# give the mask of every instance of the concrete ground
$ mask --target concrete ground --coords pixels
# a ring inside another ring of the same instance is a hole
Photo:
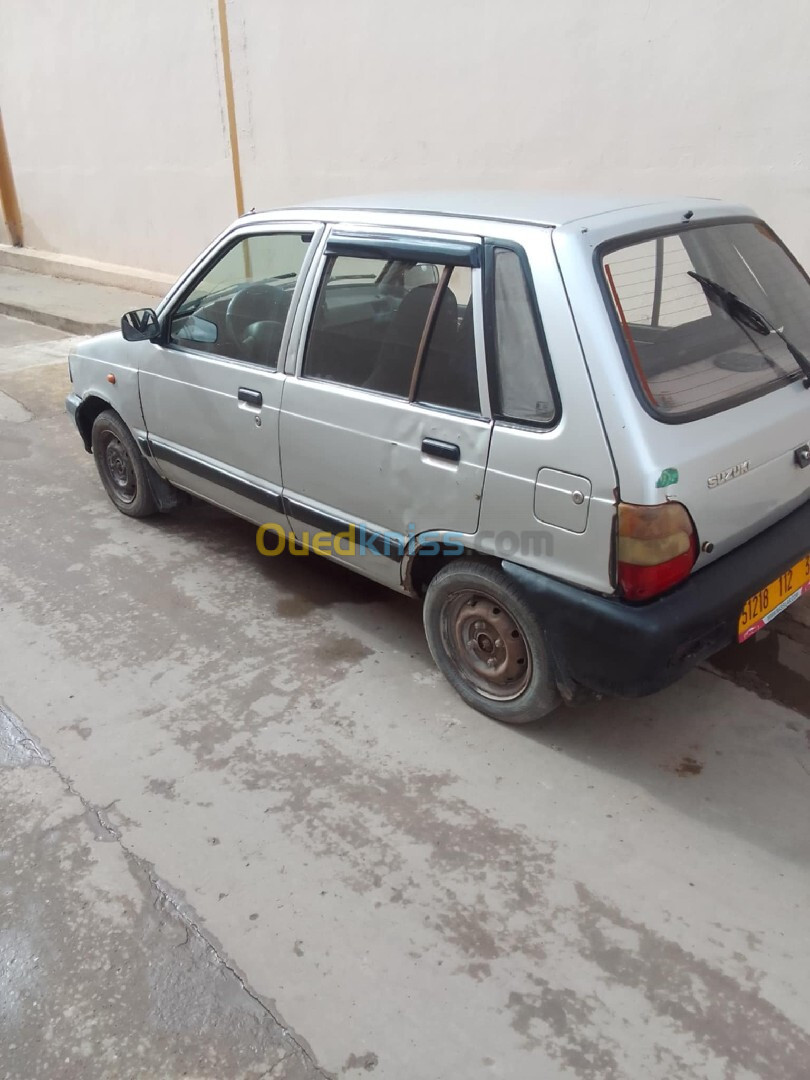
[[[810,629],[794,618],[656,697],[630,703],[604,702],[562,712],[544,726],[504,728],[465,708],[436,673],[423,640],[418,606],[312,556],[260,558],[250,525],[203,505],[139,523],[113,510],[63,409],[66,338],[0,319],[0,748],[0,1078],[363,1076],[415,1080],[673,1080],[800,1080],[810,1061],[810,938],[807,932],[810,849]]]
[[[3,1035],[0,1077],[51,1080],[92,1077],[173,1077],[177,1076],[314,1078],[321,1075],[305,1051],[197,928],[192,914],[147,865],[130,852],[102,810],[86,803],[16,719],[0,707],[0,774],[2,778],[0,841],[0,1031]]]

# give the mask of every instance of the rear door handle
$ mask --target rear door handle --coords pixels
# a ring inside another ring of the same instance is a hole
[[[238,387],[238,400],[255,407],[261,408],[263,402],[262,393],[252,389],[242,387]]]
[[[429,438],[424,438],[421,445],[422,453],[431,456],[454,462],[460,461],[460,449],[458,445],[440,440]]]

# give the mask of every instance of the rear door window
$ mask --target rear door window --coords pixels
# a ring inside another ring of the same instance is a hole
[[[654,409],[667,418],[688,421],[769,392],[802,374],[784,339],[805,353],[810,349],[810,288],[806,276],[768,227],[757,221],[692,227],[612,247],[602,256],[602,267],[609,296],[624,339],[628,361],[643,395]]]
[[[442,408],[478,414],[480,409],[473,324],[472,272],[469,266],[449,266],[442,263],[338,254],[328,257],[311,322],[301,375],[306,378],[333,382]]]
[[[474,331],[474,313],[472,293],[472,273],[469,267],[458,266],[453,268],[438,305],[435,326],[428,342],[415,394],[416,401],[438,407],[477,414],[480,410]]]

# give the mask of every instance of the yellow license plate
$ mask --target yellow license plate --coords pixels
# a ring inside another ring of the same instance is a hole
[[[778,578],[747,600],[738,621],[738,641],[743,642],[757,632],[805,593],[810,592],[810,553]]]

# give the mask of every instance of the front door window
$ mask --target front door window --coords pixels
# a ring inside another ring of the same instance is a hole
[[[169,334],[170,342],[187,349],[257,364],[273,369],[277,368],[284,327],[297,281],[312,237],[312,233],[280,233],[253,236],[239,240],[229,248],[192,288],[173,313]]]

